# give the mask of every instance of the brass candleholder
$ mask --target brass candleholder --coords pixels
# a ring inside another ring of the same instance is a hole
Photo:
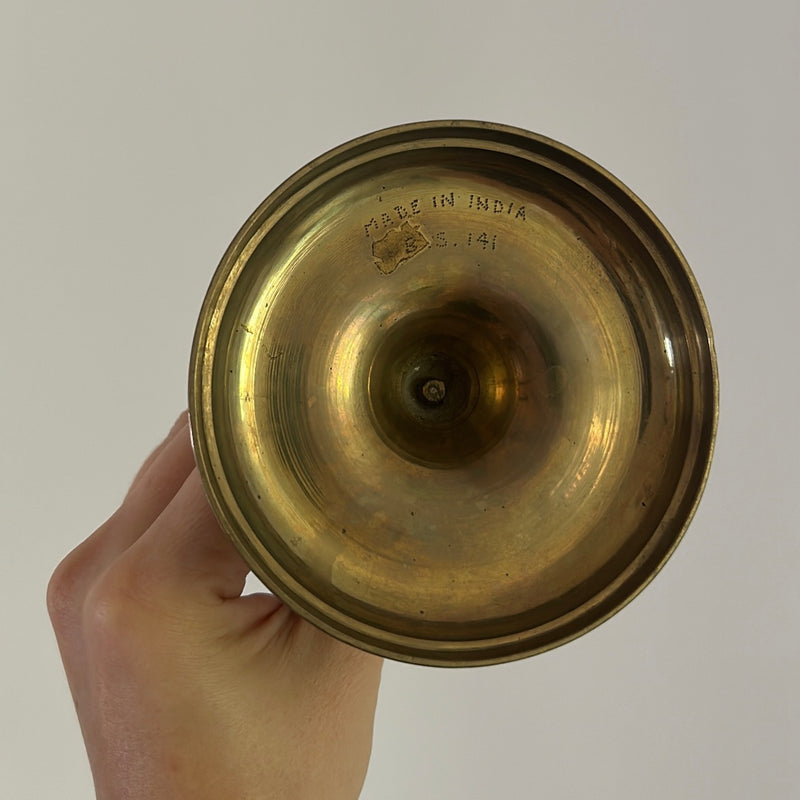
[[[190,408],[197,462],[219,520],[255,573],[297,612],[336,637],[374,653],[414,663],[450,666],[489,664],[525,657],[573,639],[611,616],[645,586],[676,547],[697,505],[709,469],[718,409],[716,366],[708,315],[683,255],[653,214],[618,180],[572,149],[540,136],[497,124],[456,121],[413,124],[376,132],[339,147],[301,169],[268,197],[233,240],[214,277],[199,317],[191,363]]]

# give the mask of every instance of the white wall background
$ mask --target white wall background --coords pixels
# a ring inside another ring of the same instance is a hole
[[[378,715],[374,755],[363,800],[530,798],[697,798],[786,799],[800,796],[800,618],[798,471],[800,387],[798,349],[800,7],[795,0],[548,2],[379,2],[140,2],[4,0],[0,5],[0,504],[3,524],[0,566],[0,796],[16,800],[91,796],[90,774],[44,606],[45,583],[58,560],[113,510],[137,467],[185,404],[188,355],[197,312],[220,255],[251,210],[289,173],[333,145],[381,126],[427,118],[484,118],[534,129],[579,149],[615,173],[649,204],[684,249],[707,299],[717,339],[723,397],[717,452],[706,495],[688,535],[664,571],[634,603],[588,636],[551,653],[509,666],[454,672],[387,664]]]

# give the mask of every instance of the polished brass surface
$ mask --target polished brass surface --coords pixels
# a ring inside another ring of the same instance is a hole
[[[577,637],[614,613],[651,579],[676,546],[699,500],[711,457],[717,410],[716,368],[708,317],[690,270],[664,228],[627,188],[591,161],[558,143],[527,132],[486,122],[429,122],[380,131],[334,149],[296,173],[263,203],[233,240],[210,286],[198,323],[192,358],[190,404],[194,445],[209,497],[222,524],[258,576],[290,605],[324,630],[364,649],[409,662],[455,666],[494,663],[531,655]]]

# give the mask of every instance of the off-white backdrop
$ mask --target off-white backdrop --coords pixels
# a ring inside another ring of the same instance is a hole
[[[0,324],[2,556],[0,563],[0,795],[16,800],[91,796],[90,775],[44,605],[45,584],[58,559],[113,511],[138,465],[186,403],[186,376],[191,336],[201,300],[220,255],[251,210],[289,173],[331,146],[381,126],[428,118],[479,118],[527,127],[572,145],[614,172],[651,206],[682,247],[706,296],[717,338],[722,391],[719,437],[710,483],[691,529],[667,567],[634,603],[594,632],[558,650],[514,665],[454,672],[387,663],[365,800],[489,800],[493,798],[729,798],[782,800],[800,796],[798,462],[798,139],[800,10],[796,1],[474,2],[152,2],[6,0],[0,6]]]

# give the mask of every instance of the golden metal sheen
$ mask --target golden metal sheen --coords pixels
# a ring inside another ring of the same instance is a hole
[[[681,253],[653,214],[620,181],[574,150],[538,135],[495,124],[456,121],[413,124],[373,133],[339,147],[301,169],[267,198],[235,237],[212,280],[197,326],[191,365],[190,404],[194,447],[206,490],[221,523],[257,576],[300,614],[343,641],[388,657],[416,663],[447,666],[490,664],[528,656],[568,641],[607,619],[643,588],[673,551],[694,512],[709,468],[717,417],[717,375],[709,321],[699,290]]]

